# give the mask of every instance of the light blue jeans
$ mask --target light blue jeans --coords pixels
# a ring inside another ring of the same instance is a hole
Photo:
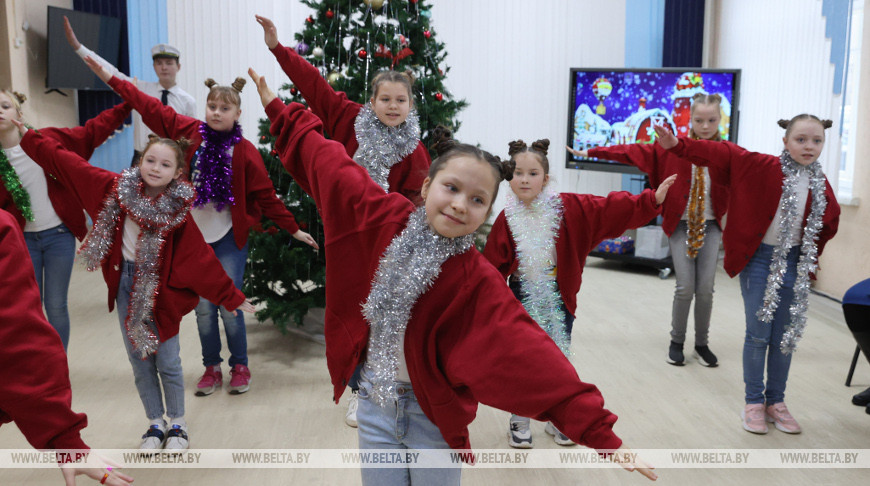
[[[386,407],[381,407],[370,398],[372,386],[363,368],[359,382],[357,421],[360,452],[373,449],[391,449],[399,451],[410,449],[422,450],[427,449],[450,449],[437,426],[425,416],[414,394],[410,384],[400,384],[398,400]],[[425,486],[459,485],[461,475],[461,465],[457,464],[454,468],[389,468],[361,467],[363,486],[397,486],[404,485]]]
[[[58,333],[66,350],[68,346],[70,331],[70,322],[68,308],[68,290],[75,256],[76,246],[75,237],[64,224],[38,232],[25,232],[24,236],[33,265],[38,286],[48,321]]]
[[[676,280],[675,293],[673,302],[671,340],[681,344],[685,342],[689,315],[692,303],[694,299],[694,346],[707,346],[712,311],[715,276],[721,239],[721,229],[715,220],[706,221],[704,244],[695,258],[688,258],[687,253],[687,221],[681,220],[671,235],[669,241]]]
[[[789,308],[793,301],[798,259],[800,255],[800,246],[793,246],[787,256],[787,268],[780,291],[780,301],[771,323],[764,323],[756,317],[756,312],[762,307],[774,246],[762,244],[739,275],[744,304],[746,320],[746,331],[743,354],[743,367],[745,387],[745,403],[750,404],[766,404],[770,405],[783,402],[792,354],[783,354],[779,348],[784,331],[791,319]],[[764,380],[765,362],[767,366],[767,381]]]
[[[170,418],[184,417],[184,390],[179,339],[178,335],[160,343],[157,353],[142,360],[134,350],[132,344],[126,335],[125,321],[128,314],[128,307],[131,296],[135,265],[130,262],[124,262],[116,301],[122,336],[135,379],[135,384],[149,420],[161,418],[166,410]],[[149,323],[155,335],[159,335],[153,320]],[[166,407],[164,410],[163,394],[166,400]]]
[[[230,353],[229,364],[231,368],[237,364],[248,366],[246,333],[245,322],[242,310],[232,312],[201,297],[200,301],[195,310],[203,358],[203,365],[207,367],[220,364],[223,360],[220,355],[221,349],[220,329],[218,323],[218,312],[223,320],[227,343]],[[247,243],[241,250],[236,246],[232,229],[226,235],[219,240],[210,244],[222,266],[237,288],[241,289],[248,253],[248,247]]]

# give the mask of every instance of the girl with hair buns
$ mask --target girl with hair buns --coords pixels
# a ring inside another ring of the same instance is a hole
[[[322,120],[326,134],[343,145],[348,155],[365,168],[371,177],[384,191],[400,193],[416,205],[422,204],[421,187],[431,162],[429,153],[420,140],[421,135],[412,88],[414,81],[410,73],[384,71],[377,74],[372,82],[372,97],[365,106],[349,100],[344,92],[335,92],[319,71],[294,50],[279,44],[276,26],[270,19],[257,15],[256,19],[264,31],[265,42],[287,75],[298,89],[314,113]],[[348,426],[356,427],[357,398],[359,370],[347,384],[351,389],[345,421]]]
[[[258,149],[243,137],[239,123],[241,98],[239,94],[245,83],[244,78],[237,78],[231,86],[220,86],[210,78],[205,83],[209,90],[204,121],[182,115],[139,90],[132,84],[114,76],[91,58],[86,58],[86,62],[93,71],[141,114],[143,122],[158,136],[176,139],[183,137],[193,141],[185,154],[187,171],[197,194],[190,214],[237,288],[242,287],[248,252],[247,238],[251,227],[266,216],[297,239],[317,249],[318,245],[310,235],[299,228],[293,216],[277,196]],[[198,383],[195,395],[206,396],[221,388],[223,383],[220,333],[218,315],[222,318],[230,355],[229,361],[231,378],[228,389],[232,395],[249,391],[251,376],[248,361],[245,321],[241,312],[232,312],[206,299],[201,299],[196,314],[205,371]]]
[[[566,356],[570,356],[571,335],[585,260],[590,252],[604,239],[617,237],[627,230],[644,225],[656,216],[676,176],[665,178],[655,191],[648,189],[638,195],[622,192],[614,192],[605,197],[584,194],[558,193],[551,188],[547,155],[549,139],[535,141],[529,148],[521,139],[509,143],[509,155],[515,166],[505,209],[495,219],[483,254],[509,282],[510,289],[532,317]],[[517,448],[532,448],[529,416],[514,415],[510,419],[508,437],[510,446]],[[559,445],[573,445],[574,441],[549,421],[545,429]]]
[[[338,143],[323,138],[321,120],[299,103],[285,105],[253,70],[249,70],[266,109],[281,161],[297,183],[313,197],[322,217],[326,239],[327,304],[325,325],[327,362],[337,402],[356,366],[363,364],[359,395],[359,449],[390,449],[401,455],[410,449],[422,451],[420,467],[382,468],[363,463],[363,485],[402,484],[458,485],[462,469],[447,458],[450,448],[470,452],[468,424],[475,418],[478,402],[556,423],[576,440],[607,455],[622,444],[611,428],[617,417],[603,408],[602,396],[594,386],[581,382],[572,365],[514,298],[495,269],[473,246],[473,235],[488,216],[501,180],[512,176],[511,167],[473,145],[438,143],[439,153],[422,185],[423,206],[417,207],[399,194],[386,194]],[[622,465],[652,478],[656,477],[648,466],[639,461]],[[612,455],[617,461],[627,460],[621,451]],[[447,462],[428,462],[434,456]]]
[[[728,176],[710,168],[687,164],[672,153],[655,144],[639,144],[635,143],[582,150],[567,149],[574,155],[612,160],[637,167],[648,175],[650,184],[656,185],[669,176],[676,174],[678,179],[662,205],[662,228],[669,239],[676,280],[672,311],[669,351],[666,360],[672,365],[681,366],[685,365],[684,347],[690,310],[694,299],[694,356],[703,366],[714,367],[718,365],[718,358],[709,348],[708,341],[713,302],[714,284],[722,232],[721,224],[728,207],[729,188],[726,182]],[[721,96],[698,93],[693,98],[689,136],[694,139],[721,141],[719,128],[721,119],[720,110]]]
[[[813,115],[803,114],[778,123],[785,129],[784,149],[780,156],[750,152],[730,142],[714,143],[686,138],[677,139],[666,127],[654,126],[659,144],[688,163],[706,166],[724,176],[722,181],[731,187],[729,202],[729,221],[723,233],[725,252],[724,268],[732,278],[739,274],[746,319],[746,333],[743,352],[743,368],[746,404],[742,413],[744,430],[762,435],[768,431],[767,422],[774,423],[777,429],[787,433],[798,434],[802,430],[783,402],[792,354],[805,329],[810,279],[817,268],[817,258],[837,230],[840,208],[818,160],[825,143],[825,129],[831,126],[831,120],[820,120]]]
[[[64,149],[59,143],[35,130],[28,130],[15,121],[22,136],[21,145],[25,152],[73,193],[79,205],[85,209],[95,223],[78,253],[90,272],[100,267],[107,285],[109,311],[117,304],[119,322],[140,398],[150,423],[140,445],[142,450],[171,449],[187,449],[189,444],[184,406],[184,392],[178,333],[181,317],[195,307],[201,295],[229,308],[253,312],[255,308],[236,287],[206,243],[189,213],[195,196],[194,187],[182,178],[186,140],[178,141],[153,137],[146,147],[137,167],[127,169],[119,174],[92,166],[80,156]]]
[[[82,240],[87,232],[83,209],[76,199],[72,190],[63,186],[25,153],[19,145],[20,136],[14,122],[23,120],[22,104],[27,99],[24,95],[8,90],[0,90],[0,201],[0,207],[11,213],[23,231],[48,321],[60,336],[64,349],[68,347],[70,328],[67,295],[75,256],[76,238]],[[40,131],[46,136],[56,140],[67,149],[88,160],[94,150],[113,134],[131,112],[131,107],[125,103],[107,110],[78,128],[44,128]]]

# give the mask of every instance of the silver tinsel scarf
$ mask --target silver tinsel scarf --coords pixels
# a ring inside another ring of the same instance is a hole
[[[564,323],[565,315],[562,309],[562,300],[556,280],[552,258],[563,215],[562,199],[557,192],[545,188],[527,207],[512,191],[506,195],[505,215],[515,242],[518,261],[518,270],[521,280],[521,302],[528,313],[547,333],[566,356],[570,356],[570,338],[567,334]]]
[[[161,261],[161,254],[166,234],[183,222],[195,197],[195,191],[190,183],[174,180],[167,187],[163,194],[153,199],[143,194],[144,183],[140,175],[139,168],[129,168],[124,170],[106,199],[90,234],[78,252],[89,271],[97,270],[112,248],[115,233],[125,213],[140,227],[136,248],[135,273],[125,326],[127,337],[142,359],[157,352],[159,340],[150,327],[153,306],[159,287],[159,272]]]
[[[420,136],[419,118],[416,110],[412,109],[405,122],[396,127],[389,127],[380,121],[369,103],[365,103],[356,118],[354,126],[356,137],[359,147],[353,157],[354,161],[366,169],[373,180],[389,193],[389,186],[388,177],[392,166],[414,151],[419,144]]]
[[[806,315],[810,283],[810,276],[817,268],[818,248],[816,242],[818,234],[822,227],[822,220],[827,204],[825,193],[825,178],[818,160],[807,166],[799,165],[785,149],[781,156],[781,162],[783,174],[783,188],[780,203],[781,209],[779,223],[778,245],[774,247],[769,273],[762,306],[755,315],[762,321],[768,323],[772,322],[780,301],[779,293],[787,267],[787,258],[794,231],[792,222],[804,215],[804,207],[798,207],[799,196],[796,192],[796,186],[801,173],[809,173],[809,185],[812,200],[810,213],[803,231],[800,256],[797,266],[797,276],[794,285],[794,300],[790,307],[790,321],[786,328],[779,348],[785,355],[794,352],[806,326]]]
[[[451,257],[469,250],[473,243],[473,234],[455,238],[447,238],[437,234],[430,228],[426,216],[425,207],[420,207],[410,215],[407,227],[393,239],[381,258],[374,279],[371,291],[363,305],[363,315],[370,326],[370,334],[368,344],[366,369],[373,386],[372,394],[376,403],[383,407],[396,399],[395,382],[399,365],[399,354],[404,352],[402,339],[414,305],[420,296],[429,290],[440,273],[442,264]]]

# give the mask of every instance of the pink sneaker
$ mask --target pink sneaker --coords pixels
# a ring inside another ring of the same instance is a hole
[[[231,380],[228,389],[231,394],[239,394],[247,392],[249,390],[251,378],[251,374],[249,369],[246,365],[236,364],[231,370]]]
[[[758,434],[766,434],[768,431],[768,427],[765,421],[765,413],[763,404],[746,404],[744,410],[741,414],[743,421],[743,428],[750,432]]]
[[[774,423],[776,429],[789,434],[798,434],[802,431],[800,426],[790,413],[783,401],[776,404],[771,405],[766,408],[766,418],[767,422]]]
[[[195,393],[196,396],[206,396],[211,394],[222,386],[222,374],[220,365],[213,365],[206,368],[205,372],[197,384],[197,389]]]

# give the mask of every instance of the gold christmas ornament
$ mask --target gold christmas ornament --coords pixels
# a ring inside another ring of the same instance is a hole
[[[342,76],[340,72],[334,71],[333,71],[328,74],[327,79],[328,83],[332,86],[334,87],[339,80],[340,80]]]
[[[371,7],[373,9],[377,10],[382,8],[384,3],[384,0],[363,0],[366,5]]]

